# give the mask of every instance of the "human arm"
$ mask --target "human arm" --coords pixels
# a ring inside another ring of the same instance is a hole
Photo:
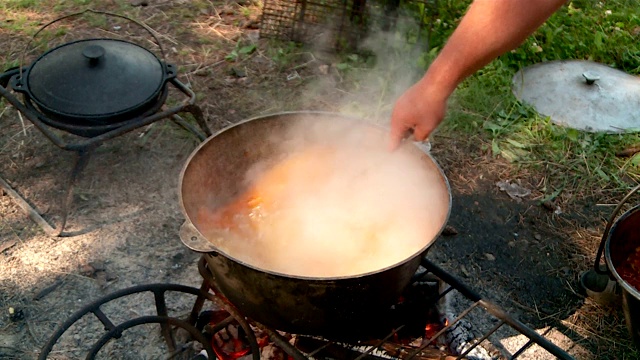
[[[463,80],[502,54],[518,46],[558,9],[564,4],[567,0],[475,0],[443,48],[422,78],[399,97],[394,106],[391,117],[390,149],[394,149],[398,146],[408,130],[413,130],[413,136],[416,141],[424,141],[444,118],[448,98]]]

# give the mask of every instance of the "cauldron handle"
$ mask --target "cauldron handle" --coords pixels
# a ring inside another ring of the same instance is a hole
[[[19,72],[20,79],[23,74],[22,68],[23,69],[25,55],[29,49],[32,43],[39,33],[49,26],[55,23],[65,19],[81,15],[85,13],[89,13],[100,14],[124,19],[132,22],[141,27],[151,35],[158,46],[161,57],[163,62],[166,62],[165,53],[160,41],[152,29],[147,25],[143,23],[126,16],[113,13],[90,9],[85,9],[83,11],[69,14],[53,20],[41,27],[31,38],[27,43],[20,57]]]
[[[217,253],[218,249],[201,234],[196,228],[189,220],[185,220],[181,227],[179,232],[179,236],[184,245],[190,249],[197,252],[204,253]]]
[[[595,261],[594,265],[594,269],[598,274],[607,275],[609,274],[609,270],[605,262],[605,270],[601,270],[600,263],[604,249],[606,241],[609,236],[610,230],[622,207],[626,204],[630,197],[640,190],[640,185],[638,185],[629,192],[620,202],[616,207],[610,217],[606,226],[597,252]]]

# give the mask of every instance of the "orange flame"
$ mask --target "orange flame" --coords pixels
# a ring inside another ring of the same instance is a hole
[[[446,317],[442,323],[438,322],[431,322],[426,324],[425,327],[425,337],[426,339],[430,339],[447,326],[448,326],[449,322],[447,318],[446,320]]]

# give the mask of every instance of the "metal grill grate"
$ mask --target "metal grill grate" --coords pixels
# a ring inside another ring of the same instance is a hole
[[[563,360],[575,360],[573,357],[543,336],[503,311],[500,307],[484,299],[480,295],[428,260],[423,258],[422,265],[427,271],[418,274],[414,277],[415,283],[427,276],[434,276],[443,282],[446,286],[439,298],[449,293],[457,292],[469,301],[471,305],[461,312],[445,327],[418,346],[398,347],[393,339],[397,337],[400,328],[394,330],[383,339],[373,344],[353,344],[337,343],[317,338],[302,337],[297,340],[299,344],[304,344],[303,348],[291,346],[287,340],[275,331],[268,331],[269,335],[275,343],[295,359],[352,359],[356,360],[365,359],[434,359],[441,355],[434,355],[433,347],[437,340],[443,336],[451,336],[455,328],[466,322],[470,323],[469,316],[474,312],[483,312],[494,320],[494,325],[479,336],[468,342],[456,344],[459,355],[447,357],[453,359],[519,359],[531,346],[538,346],[547,354]],[[525,344],[514,350],[507,356],[499,351],[488,341],[492,335],[504,326],[508,326],[514,331],[530,339]],[[487,354],[485,358],[482,354]]]
[[[448,324],[417,346],[399,346],[396,340],[402,336],[403,328],[410,325],[406,322],[400,325],[379,341],[363,343],[339,343],[316,337],[298,336],[294,345],[281,333],[256,322],[248,321],[268,335],[273,342],[295,360],[312,359],[318,360],[343,359],[359,360],[364,359],[408,359],[419,360],[440,358],[439,356],[458,359],[520,359],[531,346],[538,346],[542,352],[562,360],[575,360],[572,356],[545,337],[508,314],[498,306],[487,300],[444,270],[423,257],[421,264],[425,270],[414,275],[412,284],[436,280],[440,289],[439,295],[426,298],[429,305],[434,305],[447,295],[456,295],[467,304],[463,308],[451,309],[453,313],[445,314],[449,320]],[[523,335],[529,340],[522,345],[505,353],[506,349],[498,350],[497,345],[492,342],[492,336],[505,326],[510,328],[512,333]],[[204,278],[203,289],[207,289],[207,285],[217,293],[215,282],[203,258],[199,264],[199,271]],[[476,328],[477,313],[492,320],[488,328]],[[449,348],[454,348],[459,355],[449,356],[450,350],[446,350],[445,354],[435,351],[444,343]],[[465,327],[475,329],[474,334],[461,334],[458,330]]]
[[[254,360],[261,360],[261,350],[257,340],[257,332],[264,334],[293,360],[373,359],[377,360],[392,359],[430,360],[435,359],[524,359],[525,351],[535,345],[545,354],[536,353],[535,358],[548,358],[553,357],[563,360],[575,360],[572,356],[542,335],[515,319],[443,270],[426,259],[421,262],[425,270],[414,275],[413,285],[437,280],[441,290],[428,298],[434,304],[447,295],[458,294],[465,300],[466,309],[455,309],[455,315],[446,314],[450,322],[434,334],[424,338],[419,345],[400,343],[396,340],[403,337],[402,332],[412,325],[405,321],[381,339],[357,343],[339,343],[316,337],[302,336],[282,333],[246,318],[231,304],[219,294],[212,274],[207,267],[206,261],[203,256],[198,263],[198,270],[204,279],[200,289],[174,284],[152,284],[135,286],[112,293],[87,305],[74,314],[57,329],[41,351],[38,359],[47,359],[58,342],[74,324],[88,315],[87,320],[100,323],[104,333],[88,333],[82,342],[89,347],[87,359],[93,359],[109,341],[123,340],[123,331],[144,324],[159,324],[165,347],[161,348],[169,351],[169,358],[191,349],[191,341],[199,342],[211,360],[214,356],[212,335],[235,321],[245,334],[249,355]],[[156,315],[134,317],[122,322],[117,313],[106,314],[107,304],[128,296],[134,296],[142,293],[152,293]],[[167,295],[171,293],[188,294],[197,297],[187,319],[171,317],[167,305]],[[492,336],[505,326],[511,328],[511,333],[524,335],[528,341],[507,353],[492,345]],[[476,312],[492,317],[494,321],[480,334],[475,334],[471,337],[458,336],[455,328],[465,323],[474,328],[478,325],[472,318]],[[227,318],[214,324],[209,331],[204,324],[211,324],[210,311],[202,311],[206,301],[212,309],[224,309],[227,313]],[[443,337],[448,348],[455,347],[456,355],[450,356],[451,351],[434,346],[436,340]],[[186,343],[179,343],[175,332],[178,327],[190,334]],[[138,338],[127,344],[139,347]],[[208,358],[197,356],[191,359]]]
[[[265,0],[261,19],[260,32],[261,37],[292,41],[308,44],[315,46],[333,48],[356,48],[361,40],[373,31],[381,30],[386,31],[395,27],[399,17],[405,20],[405,25],[409,24],[409,31],[422,35],[424,29],[428,28],[432,18],[435,14],[437,0],[300,0]]]

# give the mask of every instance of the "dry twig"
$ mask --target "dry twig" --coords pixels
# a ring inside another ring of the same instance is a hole
[[[619,157],[630,157],[640,152],[640,145],[635,145],[630,147],[629,147],[622,150],[616,153],[616,156]]]

